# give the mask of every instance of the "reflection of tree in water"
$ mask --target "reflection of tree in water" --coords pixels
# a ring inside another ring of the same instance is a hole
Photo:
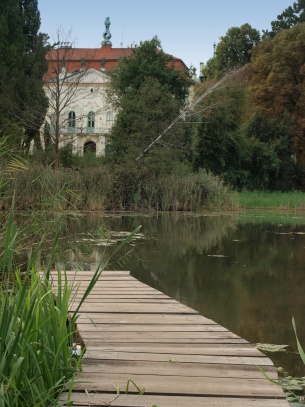
[[[305,235],[303,226],[264,219],[239,220],[238,216],[198,216],[186,214],[161,214],[152,216],[143,215],[106,217],[87,216],[79,220],[77,225],[71,221],[70,235],[80,232],[85,234],[101,226],[113,231],[132,231],[140,224],[145,238],[137,241],[135,245],[125,248],[125,253],[132,248],[132,252],[120,267],[131,271],[133,275],[148,284],[185,303],[251,342],[259,342],[295,345],[290,318],[295,317],[301,342],[305,345],[304,298],[303,294]],[[299,359],[281,356],[275,361],[291,371],[301,369]],[[101,258],[105,248],[96,248],[91,251],[91,261]],[[112,247],[106,252],[111,254]],[[113,268],[118,268],[118,264],[114,264]]]

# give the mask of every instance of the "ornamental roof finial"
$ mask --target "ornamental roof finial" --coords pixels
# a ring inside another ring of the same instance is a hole
[[[102,41],[102,45],[112,45],[111,40],[110,42],[111,36],[112,38],[109,28],[110,30],[110,25],[111,25],[109,17],[107,17],[104,24],[105,24],[105,30],[103,34],[104,41]]]

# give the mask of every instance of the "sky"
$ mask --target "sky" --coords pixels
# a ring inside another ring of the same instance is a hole
[[[221,36],[225,35],[228,29],[232,27],[239,27],[247,22],[254,28],[260,31],[271,28],[271,22],[296,0],[257,0],[253,1],[241,0],[193,0],[189,1],[175,0],[85,0],[38,0],[38,6],[41,17],[41,24],[40,31],[48,34],[54,41],[59,28],[66,33],[71,32],[69,40],[78,48],[100,48],[103,37],[105,18],[109,17],[111,22],[110,31],[112,35],[111,41],[113,48],[125,47],[158,37],[165,52],[183,60],[188,67],[194,66],[199,74],[200,61],[204,63],[213,56],[213,44],[219,42]]]

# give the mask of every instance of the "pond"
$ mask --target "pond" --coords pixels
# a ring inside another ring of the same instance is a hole
[[[130,270],[132,275],[141,281],[161,291],[194,309],[252,343],[266,343],[282,345],[290,345],[289,352],[268,355],[278,367],[283,367],[290,375],[301,376],[305,375],[305,369],[296,352],[296,343],[291,321],[295,318],[300,341],[305,346],[305,298],[304,294],[305,278],[305,216],[284,214],[256,214],[246,213],[235,215],[214,215],[175,214],[99,216],[86,214],[77,224],[71,221],[71,233],[83,233],[81,239],[84,243],[89,240],[88,233],[98,226],[106,227],[112,232],[108,242],[102,241],[88,253],[84,269],[93,269],[103,256],[107,258],[124,234],[119,232],[129,232],[142,225],[140,232],[106,268]],[[71,253],[62,262],[68,262],[66,267],[71,268],[74,259]]]

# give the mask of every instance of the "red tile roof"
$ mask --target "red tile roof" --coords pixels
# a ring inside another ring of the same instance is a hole
[[[65,61],[67,72],[72,72],[81,68],[82,66],[87,69],[92,68],[99,70],[102,68],[102,64],[104,64],[104,68],[108,71],[114,70],[117,66],[120,58],[132,55],[133,52],[131,48],[114,48],[110,45],[104,45],[100,48],[59,48],[51,50],[47,53],[46,58],[49,63],[49,68],[46,75],[46,79],[54,77],[54,72],[60,70],[63,66],[63,61]],[[182,60],[174,57],[175,64],[175,68],[181,70],[189,70]]]

